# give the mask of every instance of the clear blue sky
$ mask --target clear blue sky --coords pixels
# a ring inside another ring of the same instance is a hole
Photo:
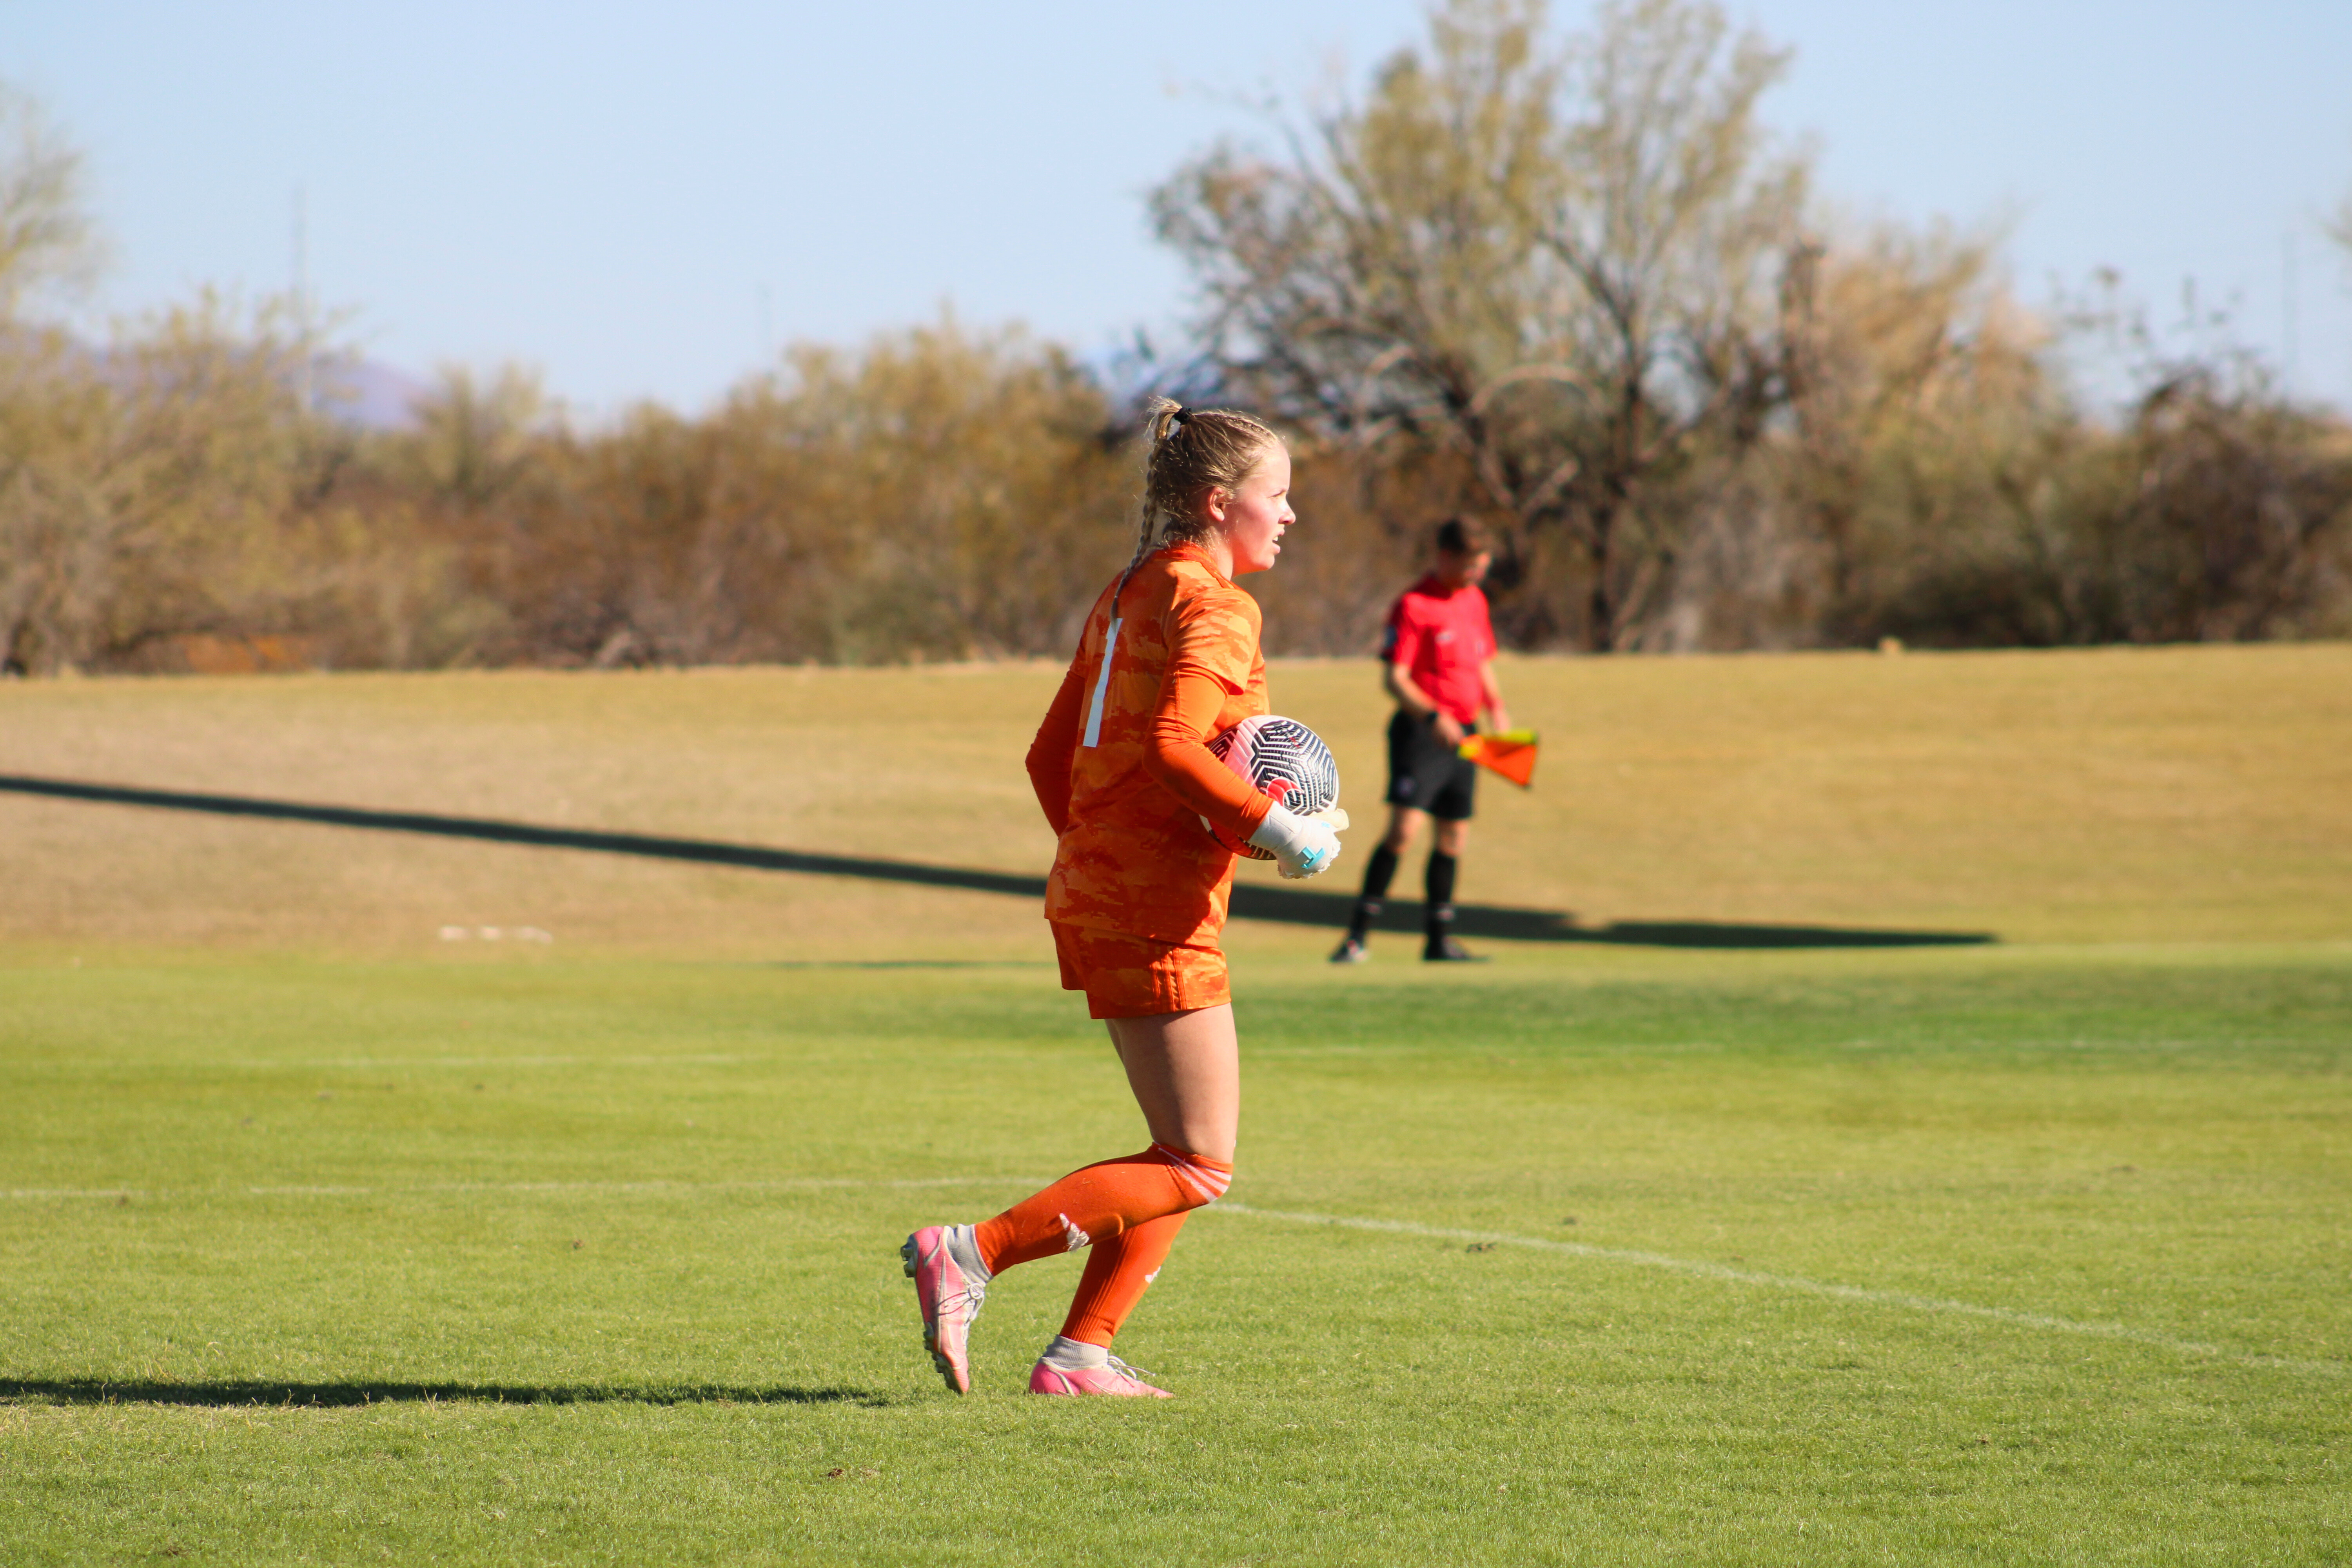
[[[729,3],[326,5],[0,0],[0,75],[36,92],[92,158],[97,208],[117,247],[99,303],[131,311],[216,283],[269,291],[289,279],[291,193],[307,191],[311,279],[326,304],[351,309],[372,355],[419,374],[442,362],[536,363],[555,392],[594,412],[645,395],[696,409],[792,338],[846,341],[929,318],[948,300],[971,321],[1019,320],[1088,352],[1182,316],[1184,278],[1147,233],[1141,195],[1192,149],[1253,122],[1240,100],[1349,82],[1422,26],[1412,0],[858,5]],[[2169,320],[2191,276],[2208,301],[2237,300],[2240,335],[2276,358],[2284,352],[2288,249],[2296,260],[2295,386],[2352,406],[2352,271],[2311,220],[2352,188],[2352,0],[1752,0],[1731,10],[1798,52],[1793,75],[1768,103],[1778,127],[1818,139],[1824,190],[1851,210],[2014,220],[2009,258],[2029,300],[2110,265]]]

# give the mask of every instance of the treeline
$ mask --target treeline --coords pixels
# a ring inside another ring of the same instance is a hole
[[[1351,460],[1367,513],[1388,510],[1396,474],[1492,522],[1503,541],[1498,610],[1521,644],[1603,650],[1841,645],[1895,637],[1936,645],[2028,644],[2328,635],[2352,629],[2345,537],[2352,523],[2352,437],[2339,414],[2291,405],[2246,356],[2209,349],[2181,357],[2114,301],[2039,321],[2009,297],[1990,237],[1837,222],[1812,191],[1810,161],[1767,132],[1757,106],[1790,58],[1703,0],[1624,0],[1601,6],[1591,35],[1554,35],[1539,0],[1457,0],[1433,12],[1429,39],[1385,62],[1365,99],[1290,127],[1278,156],[1229,144],[1192,161],[1155,195],[1160,235],[1191,262],[1205,304],[1200,329],[1222,381]],[[2070,349],[2085,331],[2111,339],[2137,386],[2119,413],[2093,408],[2069,384]]]
[[[217,306],[175,314],[96,357],[58,334],[20,331],[0,344],[0,658],[18,672],[315,664],[337,668],[959,659],[1052,652],[1069,640],[1099,579],[1121,558],[1130,468],[1104,393],[1061,352],[1015,333],[972,334],[948,324],[893,337],[854,355],[805,349],[699,420],[648,406],[590,433],[552,417],[527,377],[446,375],[405,431],[358,431],[304,405],[300,352],[278,318],[232,320]],[[332,397],[337,364],[311,368],[312,395]]]
[[[1281,156],[1213,148],[1155,193],[1154,215],[1202,288],[1196,358],[1120,382],[1017,330],[972,331],[949,320],[847,349],[797,348],[699,418],[649,406],[591,428],[566,420],[523,374],[446,373],[405,430],[362,431],[331,416],[338,371],[286,304],[245,310],[208,298],[88,345],[39,322],[40,289],[87,259],[72,156],[21,100],[0,100],[0,664],[11,672],[947,659],[1059,654],[1133,540],[1139,384],[1264,411],[1295,437],[1299,527],[1260,592],[1278,651],[1362,653],[1438,517],[1475,515],[1503,542],[1492,590],[1507,638],[1525,647],[1654,650],[1864,645],[2003,646],[2352,635],[2352,429],[2339,413],[2284,397],[2252,358],[2226,350],[2170,356],[2128,310],[2037,317],[2008,294],[1989,238],[1826,221],[1803,160],[1776,148],[1754,111],[1786,58],[1693,0],[1642,0],[1604,10],[1591,36],[1555,36],[1533,0],[1457,0],[1352,103],[1287,129]],[[2069,380],[2067,345],[2094,330],[2131,363],[2134,391],[2095,405]]]

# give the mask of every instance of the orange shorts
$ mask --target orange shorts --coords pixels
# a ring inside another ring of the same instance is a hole
[[[1097,1019],[1139,1017],[1220,1005],[1231,1002],[1226,958],[1217,948],[1178,945],[1128,934],[1051,921],[1064,988],[1086,993],[1091,1017]]]

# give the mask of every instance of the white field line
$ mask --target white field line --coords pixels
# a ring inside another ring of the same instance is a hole
[[[2218,1358],[2252,1366],[2312,1374],[2342,1376],[2348,1368],[2336,1363],[2243,1353],[2119,1324],[2087,1321],[2032,1312],[1727,1267],[1710,1262],[1632,1249],[1609,1247],[1504,1233],[1423,1226],[1409,1222],[1262,1209],[1224,1200],[1209,1210],[1286,1223],[1489,1244],[1666,1270],[1694,1277],[1916,1311],[1973,1317],[2042,1331],[2117,1340],[2151,1346],[2186,1356]]]
[[[470,1055],[246,1058],[215,1058],[194,1064],[112,1058],[95,1064],[108,1070],[147,1069],[159,1070],[285,1072],[368,1072],[413,1068],[472,1070],[572,1067],[650,1067],[764,1065],[780,1059],[775,1054],[701,1053],[668,1055]],[[28,1063],[30,1069],[80,1073],[93,1066],[88,1059]]]
[[[206,1198],[226,1195],[340,1197],[467,1194],[628,1194],[736,1191],[796,1191],[838,1189],[915,1190],[953,1187],[1043,1185],[1043,1181],[1019,1177],[974,1176],[902,1180],[803,1178],[728,1181],[448,1183],[388,1186],[300,1184],[156,1190],[124,1188],[0,1189],[0,1199],[48,1200]]]
[[[906,1180],[793,1178],[709,1182],[661,1181],[599,1182],[448,1183],[391,1187],[279,1185],[248,1187],[243,1191],[259,1196],[405,1195],[418,1194],[633,1194],[739,1191],[796,1191],[838,1189],[913,1190],[991,1185],[1017,1186],[1023,1178],[973,1176]]]
[[[262,1071],[326,1070],[369,1071],[388,1068],[425,1068],[481,1069],[502,1068],[537,1068],[575,1066],[615,1066],[644,1067],[743,1065],[775,1060],[773,1055],[708,1054],[677,1055],[583,1056],[579,1055],[364,1057],[299,1058],[236,1058],[199,1064],[205,1067]],[[156,1064],[114,1064],[142,1066]]]
[[[1426,1226],[1411,1222],[1264,1209],[1224,1198],[1207,1211],[1284,1223],[1491,1245],[1664,1270],[1696,1278],[1919,1312],[1970,1317],[2029,1329],[2138,1343],[2189,1357],[2214,1358],[2249,1366],[2315,1375],[2343,1376],[2348,1368],[2337,1363],[2245,1353],[2130,1327],[1734,1268],[1698,1259],[1498,1232]],[[1035,1187],[1042,1179],[1003,1176],[973,1176],[921,1179],[793,1178],[722,1182],[573,1182],[453,1183],[395,1186],[277,1185],[161,1192],[134,1189],[0,1189],[0,1197],[28,1200],[206,1197],[236,1193],[255,1196],[325,1197],[473,1194],[650,1194],[726,1191],[917,1190],[966,1187]]]
[[[160,1195],[149,1190],[123,1188],[89,1189],[0,1189],[0,1197],[20,1200],[66,1200],[137,1198],[151,1198]]]

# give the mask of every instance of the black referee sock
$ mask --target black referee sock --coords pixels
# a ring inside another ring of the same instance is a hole
[[[1399,864],[1398,855],[1383,842],[1372,854],[1368,864],[1361,894],[1351,916],[1349,934],[1359,942],[1362,941],[1382,910],[1382,902]]]
[[[1458,858],[1433,850],[1428,858],[1425,874],[1426,927],[1429,939],[1433,943],[1440,942],[1449,935],[1454,916],[1453,902],[1458,863]]]

